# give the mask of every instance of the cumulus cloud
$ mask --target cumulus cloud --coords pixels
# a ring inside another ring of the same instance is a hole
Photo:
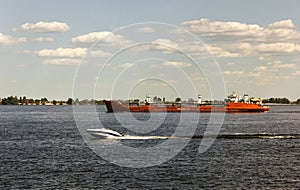
[[[190,31],[197,34],[214,39],[226,41],[230,40],[249,41],[258,41],[262,42],[275,41],[285,41],[300,40],[300,32],[294,29],[295,27],[294,23],[290,20],[285,20],[272,23],[266,26],[260,26],[256,24],[249,24],[238,22],[234,22],[214,21],[207,19],[202,19],[198,20],[187,21],[182,23],[185,28]]]
[[[284,63],[279,60],[274,60],[276,61],[269,62],[267,66],[259,66],[255,67],[253,71],[248,74],[249,77],[252,77],[260,81],[262,80],[266,82],[266,81],[270,82],[275,79],[285,79],[292,78],[296,77],[295,73],[290,71],[294,71],[297,70],[297,64],[290,64]],[[286,73],[289,72],[289,74]]]
[[[139,27],[138,32],[147,33],[152,33],[156,31],[152,28],[150,27],[142,27],[144,28],[140,28]]]
[[[228,58],[233,57],[237,57],[241,55],[239,53],[235,53],[227,51],[223,49],[222,48],[215,45],[208,45],[206,46],[208,50],[213,56],[218,57],[224,57],[222,58],[226,57]]]
[[[257,66],[259,67],[255,67],[254,71],[261,72],[269,70],[268,69],[268,67],[264,66]]]
[[[160,51],[163,53],[169,54],[173,52],[180,51],[184,50],[183,49],[183,47],[179,48],[179,46],[178,42],[173,41],[169,39],[160,39],[160,38],[151,42],[147,42],[142,44],[140,44],[137,46],[133,47],[134,50],[139,51],[144,51],[153,50]]]
[[[278,70],[283,69],[296,69],[297,67],[297,65],[295,64],[289,64],[283,63],[279,60],[274,60],[276,61],[270,62],[267,64],[273,69],[280,69]]]
[[[116,66],[113,67],[114,70],[118,69],[122,68],[120,69],[125,69],[129,68],[134,67],[134,64],[132,63],[123,63],[123,64]]]
[[[296,54],[300,52],[300,45],[288,42],[278,42],[274,43],[252,43],[254,44],[248,43],[239,43],[223,44],[219,44],[215,45],[217,50],[219,47],[219,52],[223,51],[224,52],[229,52],[231,53],[227,55],[229,56],[223,56],[226,57],[251,56],[252,55],[259,56],[259,58],[258,59],[263,61],[266,59],[263,54],[281,54],[283,55]],[[215,57],[223,57],[218,55]]]
[[[299,53],[300,51],[300,46],[298,44],[290,43],[273,43],[267,44],[263,43],[256,46],[255,45],[255,50],[259,52],[272,53]]]
[[[147,45],[146,45],[149,49],[153,49],[161,51],[164,53],[170,53],[175,51],[178,50],[183,50],[181,49],[183,48],[179,49],[178,45],[179,45],[178,43],[168,39],[158,39],[154,40],[151,44]]]
[[[287,19],[289,20],[284,20],[272,23],[267,26],[270,28],[294,28],[295,26],[293,22],[291,21],[293,20]]]
[[[238,22],[228,22],[216,21],[212,21],[208,19],[199,19],[201,20],[196,20],[183,22],[183,25],[190,31],[194,33],[202,33],[205,35],[211,36],[219,34],[227,35],[244,36],[254,35],[263,29],[259,26],[254,24],[246,24]]]
[[[244,74],[244,72],[242,71],[224,71],[223,73],[224,75],[233,76],[237,76],[238,75],[239,76]]]
[[[110,57],[113,55],[111,53],[100,50],[95,50],[97,51],[90,51],[88,55],[95,57]]]
[[[251,43],[246,43],[242,42],[242,43],[223,44],[219,44],[220,48],[221,46],[223,50],[226,51],[238,53],[240,55],[249,55],[253,53],[255,51],[253,45],[249,44]]]
[[[92,43],[97,42],[112,45],[118,45],[127,44],[131,41],[125,39],[122,35],[115,34],[111,32],[105,31],[103,32],[94,32],[87,34],[78,36],[71,39],[71,42],[74,43],[83,43],[81,44],[88,43]]]
[[[293,74],[296,76],[300,76],[300,71],[297,71]]]
[[[183,67],[188,67],[192,66],[192,64],[183,62],[164,62],[163,64],[164,66],[168,66]]]
[[[169,39],[157,39],[152,42],[153,43],[142,45],[144,46],[139,47],[139,50],[141,50],[145,51],[151,49],[161,51],[164,53],[170,53],[178,51],[183,53],[196,55],[203,56],[205,55],[208,56],[212,55],[216,57],[223,57],[221,58],[230,57],[237,57],[241,55],[237,52],[231,52],[215,44],[207,44],[204,46],[203,44],[196,42],[192,42],[176,41],[176,42]]]
[[[208,50],[216,57],[225,58],[256,55],[261,56],[261,55],[274,53],[279,54],[295,54],[300,52],[300,45],[298,45],[300,38],[300,32],[296,30],[295,25],[291,19],[278,21],[264,26],[260,26],[256,24],[251,24],[236,22],[215,21],[207,19],[202,19],[196,20],[187,21],[182,23],[183,27],[192,32],[212,40],[216,44],[206,44]],[[192,52],[199,52],[203,51],[201,46],[196,46],[192,47],[185,47]],[[181,44],[176,47],[185,48]]]
[[[25,23],[21,26],[21,30],[26,31],[32,31],[40,33],[63,32],[68,31],[70,27],[65,23],[59,22],[48,22],[40,21],[42,22],[32,23]]]
[[[109,57],[113,55],[111,53],[99,50],[98,50],[87,52],[87,48],[58,48],[56,49],[44,49],[37,51],[33,52],[40,57],[53,57],[72,58],[80,58],[85,56],[96,57]]]
[[[211,55],[220,58],[228,58],[237,57],[241,55],[241,53],[236,49],[238,48],[241,52],[245,50],[244,46],[240,45],[240,47],[234,46],[236,47],[230,49],[228,43],[225,48],[217,44],[206,44],[205,47],[202,43],[196,42],[188,42],[181,40],[177,41],[173,41],[169,39],[157,39],[152,42],[143,45],[135,48],[138,50],[143,51],[151,50],[162,51],[162,53],[168,54],[176,52],[181,52],[187,54],[193,54],[193,56],[206,57]],[[231,49],[235,50],[231,52]],[[225,49],[227,48],[228,50]]]
[[[278,65],[274,65],[273,68],[278,69],[296,69],[297,67],[297,65],[295,64],[282,64]]]
[[[3,34],[4,33],[0,33],[0,46],[15,45],[13,44],[23,43],[27,42],[27,39],[23,37],[21,38],[15,38],[11,36]]]
[[[174,48],[178,48],[178,43],[170,40],[171,39],[155,39],[157,40],[153,41],[153,43],[164,46],[170,46]]]
[[[86,48],[58,48],[56,49],[43,49],[36,52],[37,55],[41,57],[69,57],[67,58],[81,57],[85,56],[87,53]]]
[[[46,60],[42,63],[44,64],[59,65],[77,65],[81,63],[81,60],[75,59],[71,59],[67,58],[65,59],[54,59]]]
[[[32,41],[37,42],[52,42],[55,40],[53,38],[47,37],[39,37],[37,38],[33,38]]]

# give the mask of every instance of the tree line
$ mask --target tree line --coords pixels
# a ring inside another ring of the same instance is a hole
[[[49,100],[45,97],[39,99],[27,98],[26,96],[20,97],[14,96],[10,96],[5,98],[0,98],[0,105],[90,105],[94,104],[98,105],[102,105],[104,104],[104,100],[93,100],[95,99],[90,100],[86,99],[82,100],[69,98],[66,100]],[[290,101],[289,99],[285,98],[276,98],[272,97],[272,98],[262,100],[262,103],[268,103],[289,104],[300,104],[300,98],[299,98],[295,101]],[[180,102],[181,100],[180,98],[176,98],[175,102]]]
[[[10,96],[5,98],[0,98],[0,105],[86,105],[95,104],[97,105],[104,104],[104,100],[90,100],[84,99],[86,100],[79,100],[77,97],[74,101],[72,98],[68,98],[67,100],[49,100],[45,97],[39,99],[27,98],[26,96],[20,97],[14,96]]]
[[[300,104],[300,98],[299,98],[295,101],[290,101],[289,99],[285,98],[275,98],[273,97],[268,99],[264,99],[263,98],[262,103],[270,103],[285,104]]]

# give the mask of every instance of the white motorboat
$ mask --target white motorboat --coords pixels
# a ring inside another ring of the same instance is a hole
[[[100,128],[102,129],[87,129],[87,131],[91,136],[103,138],[116,138],[123,137],[123,135],[113,130],[105,128]]]
[[[87,129],[87,133],[91,135],[92,136],[102,139],[110,139],[127,140],[139,140],[156,139],[163,139],[174,138],[176,137],[164,136],[138,136],[124,135],[119,133],[119,132],[109,129],[105,128],[100,128],[102,129]]]

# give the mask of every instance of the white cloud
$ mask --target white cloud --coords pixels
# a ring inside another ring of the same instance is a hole
[[[261,72],[269,70],[268,69],[268,67],[264,66],[258,66],[260,67],[255,67],[254,71]]]
[[[238,45],[235,45],[234,48],[229,48],[230,45],[208,44],[203,45],[202,43],[195,41],[193,42],[185,41],[181,39],[177,41],[175,41],[168,39],[162,38],[164,39],[157,39],[151,42],[143,44],[139,46],[134,47],[135,50],[140,51],[156,50],[166,54],[175,53],[173,52],[188,54],[193,54],[193,56],[198,56],[198,58],[204,58],[212,55],[219,58],[229,58],[241,56],[241,52],[243,53],[248,47],[249,51],[252,49],[252,46],[246,43],[242,43]],[[248,45],[247,47],[246,49],[246,45]]]
[[[40,33],[55,32],[64,32],[68,30],[69,30],[70,27],[65,23],[59,22],[48,22],[40,21],[42,22],[32,23],[26,23],[21,26],[21,30],[26,31],[32,31]]]
[[[183,22],[183,25],[187,27],[188,30],[194,33],[201,33],[208,36],[213,36],[219,34],[225,35],[244,36],[254,35],[261,31],[262,29],[260,26],[251,24],[246,24],[238,22],[228,22],[216,21],[212,21],[208,19],[199,19],[201,20],[196,20]]]
[[[268,44],[262,43],[264,44],[260,44],[256,46],[255,45],[255,50],[259,52],[270,53],[296,53],[300,52],[300,46],[298,44],[288,43],[272,43]]]
[[[81,57],[85,56],[87,53],[86,48],[58,48],[56,49],[43,49],[36,52],[37,55],[41,57],[69,57],[67,58]]]
[[[214,40],[217,44],[206,44],[209,51],[216,57],[224,58],[227,57],[234,57],[256,55],[261,56],[260,54],[276,53],[293,54],[300,52],[300,45],[297,44],[300,39],[300,32],[295,29],[295,26],[292,20],[284,20],[272,23],[263,27],[255,24],[249,24],[237,22],[212,21],[208,19],[187,21],[182,23],[186,29],[194,33],[208,38]],[[201,53],[201,46],[189,47],[189,48]],[[183,48],[182,44],[177,47]]]
[[[111,53],[99,50],[87,52],[87,48],[58,48],[56,49],[44,49],[34,52],[35,53],[40,57],[58,57],[73,58],[78,57],[78,58],[86,56],[97,57],[109,57],[113,55]]]
[[[269,65],[267,66],[261,66],[255,67],[254,71],[253,72],[249,72],[248,77],[251,77],[256,79],[260,81],[262,80],[265,82],[271,82],[276,79],[285,79],[294,78],[296,75],[296,73],[290,73],[288,74],[287,72],[293,71],[298,68],[296,64],[285,64],[280,61],[281,60],[276,60],[267,64]],[[285,72],[282,72],[283,69],[285,69]]]
[[[168,47],[165,46],[169,46],[176,49],[177,47],[178,49],[178,44],[175,42],[168,39],[156,39],[156,40],[152,42],[155,44],[157,44],[162,46],[162,48],[164,48],[171,49]]]
[[[285,64],[280,61],[281,60],[276,60],[274,61],[269,63],[270,67],[274,69],[296,69],[297,67],[297,65],[295,64]]]
[[[272,23],[267,26],[270,28],[295,28],[295,26],[293,22],[291,21],[293,20],[287,19],[289,20],[284,20]]]
[[[90,55],[94,57],[110,57],[113,55],[111,53],[99,50],[95,50],[97,51],[90,51],[88,55]]]
[[[138,32],[147,33],[152,33],[156,31],[152,28],[150,27],[142,27],[144,28],[140,28],[139,27]]]
[[[157,39],[151,42],[144,43],[137,46],[133,47],[134,50],[139,51],[145,51],[152,50],[161,51],[162,53],[169,54],[178,50],[184,50],[183,49],[183,47],[182,47],[179,49],[179,45],[177,42],[167,39]]]
[[[183,62],[164,62],[163,64],[164,66],[168,66],[183,67],[188,67],[192,66],[192,64]]]
[[[206,45],[206,46],[208,50],[213,56],[218,57],[237,57],[241,55],[238,53],[233,53],[225,50],[220,47],[219,47],[215,45]]]
[[[296,76],[300,76],[300,71],[297,71],[293,74]]]
[[[271,65],[276,65],[281,64],[283,63],[279,60],[273,60],[275,61],[270,61],[266,64]]]
[[[47,37],[39,37],[37,38],[33,38],[32,41],[37,42],[52,42],[55,40],[53,38]]]
[[[263,42],[275,42],[293,42],[296,40],[300,40],[300,32],[296,30],[288,28],[277,28],[273,29],[271,28],[267,28],[260,34],[259,34],[258,38],[252,38],[252,40],[262,41]]]
[[[221,44],[218,46],[223,47],[221,48],[227,51],[232,52],[233,52],[237,53],[241,55],[249,55],[253,53],[254,51],[254,47],[249,43],[233,43],[231,44]]]
[[[244,74],[243,71],[224,71],[223,73],[224,75],[233,76],[239,76]]]
[[[113,67],[114,71],[115,70],[120,68],[125,69],[133,67],[135,65],[132,63],[126,63]]]
[[[184,44],[179,44],[180,50],[181,50],[187,53],[191,53],[195,55],[199,55],[201,57],[209,56],[211,55],[215,57],[222,58],[229,58],[236,57],[240,56],[240,53],[236,52],[232,52],[231,50],[227,50],[223,47],[220,46],[222,45],[214,44],[206,44],[204,47],[203,45],[199,43],[194,43],[186,44],[182,43]],[[227,47],[228,49],[228,44]]]
[[[190,31],[197,34],[219,40],[226,41],[234,40],[245,41],[271,42],[272,41],[287,41],[300,40],[300,32],[294,29],[295,27],[294,23],[290,20],[285,20],[272,23],[264,27],[254,24],[249,24],[237,22],[212,21],[208,19],[201,19],[199,20],[187,21],[182,23],[185,28]]]
[[[46,60],[42,63],[45,64],[60,65],[77,65],[81,63],[81,60],[75,59],[70,59],[66,58],[68,59],[54,59]]]
[[[123,68],[129,68],[134,66],[134,64],[132,63],[125,63],[120,66]]]
[[[0,33],[0,46],[15,45],[13,44],[23,43],[27,42],[27,39],[23,37],[21,38],[15,38],[11,36],[3,34],[4,33]]]
[[[105,31],[103,32],[94,32],[87,34],[78,36],[71,39],[71,42],[74,43],[92,43],[96,42],[113,45],[118,45],[127,44],[131,41],[125,39],[122,35],[118,35],[111,32]]]
[[[295,64],[276,64],[278,65],[274,65],[273,68],[278,69],[296,69],[297,67],[297,65]]]
[[[265,61],[265,57],[261,56],[260,55],[259,60],[263,61],[264,59]]]
[[[145,45],[149,48],[162,51],[164,53],[168,54],[177,50],[181,50],[183,50],[181,49],[183,48],[179,49],[178,46],[177,42],[171,41],[173,40],[165,39],[157,39],[153,41],[151,45]]]

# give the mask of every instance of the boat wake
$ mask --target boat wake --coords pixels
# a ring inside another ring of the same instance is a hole
[[[227,139],[300,139],[300,134],[277,134],[255,133],[237,133],[229,134],[207,135],[194,135],[193,137],[181,136],[175,137],[177,136],[143,136],[125,135],[113,130],[105,128],[100,128],[102,129],[87,129],[88,134],[94,137],[103,139],[107,139],[128,140],[143,140],[158,139],[183,138],[201,139],[206,138]]]
[[[227,134],[211,135],[202,136],[202,135],[192,137],[196,139],[198,138],[200,139],[203,138],[209,138],[226,139],[300,139],[300,134],[275,134],[257,133],[235,133],[231,134]]]

